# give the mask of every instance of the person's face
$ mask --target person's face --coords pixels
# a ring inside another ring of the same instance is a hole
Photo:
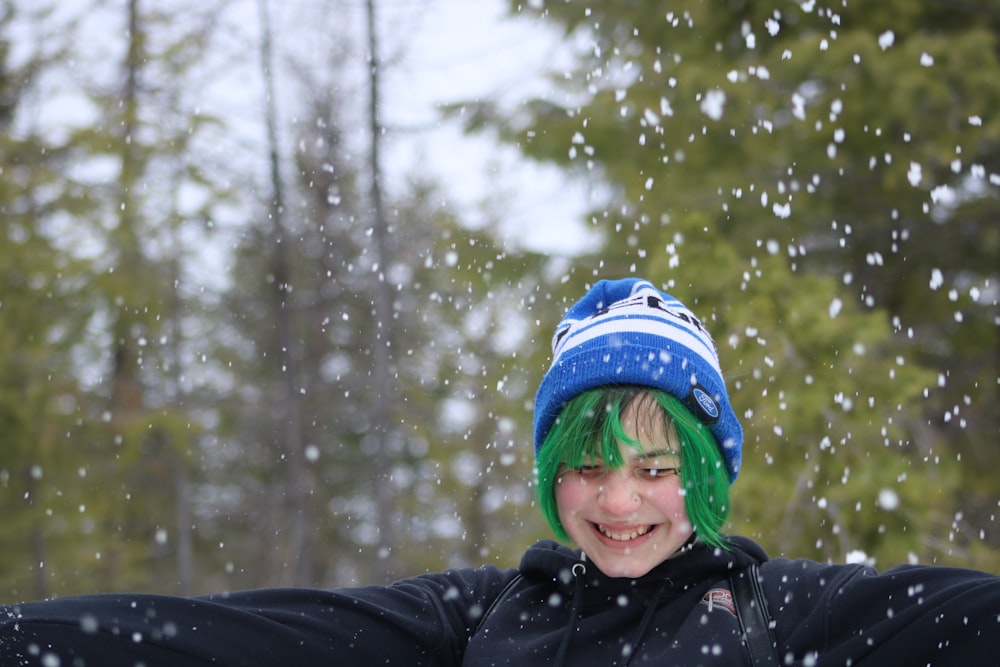
[[[559,517],[568,534],[596,566],[608,576],[634,578],[642,576],[669,557],[689,539],[693,531],[686,512],[680,474],[679,444],[672,427],[666,425],[662,410],[652,397],[641,393],[623,410],[622,419],[626,434],[642,444],[641,452],[623,442],[618,444],[626,464],[613,471],[600,460],[589,460],[579,468],[562,468],[556,482],[555,495]]]

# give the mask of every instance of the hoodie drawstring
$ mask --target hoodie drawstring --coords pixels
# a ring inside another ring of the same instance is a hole
[[[586,566],[582,563],[575,563],[571,571],[575,579],[574,593],[570,611],[570,617],[565,629],[554,663],[554,667],[562,667],[565,663],[570,643],[579,615],[584,585],[584,576],[586,572]],[[652,621],[660,600],[667,588],[669,580],[665,580],[657,589],[647,605],[645,612],[630,643],[623,651],[624,660],[623,667],[629,664]]]
[[[572,604],[570,618],[563,635],[554,663],[555,667],[560,667],[565,664],[566,657],[579,614],[584,584],[584,576],[586,572],[586,567],[583,563],[579,562],[573,565],[571,571],[575,579],[575,584]]]
[[[639,645],[651,622],[658,605],[659,601],[666,589],[668,582],[664,581],[658,588],[648,604],[642,619],[629,645],[623,654],[626,657],[623,663],[623,667],[627,666],[636,652]]]

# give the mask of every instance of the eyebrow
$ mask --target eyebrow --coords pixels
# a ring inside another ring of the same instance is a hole
[[[640,454],[636,455],[632,460],[643,461],[663,457],[679,457],[679,453],[668,449],[664,449]]]

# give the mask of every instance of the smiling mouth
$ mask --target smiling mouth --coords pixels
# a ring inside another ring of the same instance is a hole
[[[598,531],[604,536],[614,541],[625,542],[633,540],[648,533],[655,526],[642,526],[622,531],[616,531],[609,527],[602,524],[595,524]]]

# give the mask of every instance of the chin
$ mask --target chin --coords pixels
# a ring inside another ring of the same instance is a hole
[[[636,579],[645,575],[653,569],[659,563],[647,566],[638,564],[630,565],[624,565],[620,564],[616,567],[611,565],[607,568],[602,567],[598,564],[599,569],[608,576],[615,578],[623,578]]]
[[[592,554],[588,554],[591,560],[605,575],[616,578],[638,578],[645,575],[665,560],[666,556],[662,559],[638,558],[630,558],[626,556],[616,555],[594,558]]]

